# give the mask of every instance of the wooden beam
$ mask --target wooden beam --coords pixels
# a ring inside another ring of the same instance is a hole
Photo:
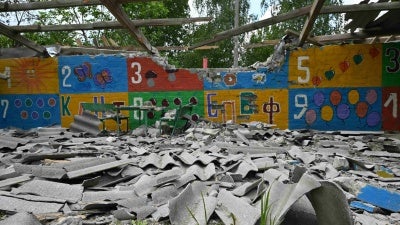
[[[42,46],[38,45],[30,40],[22,36],[8,27],[8,26],[0,22],[0,33],[11,39],[12,39],[18,42],[35,51],[41,54],[41,55],[48,56],[47,49]]]
[[[54,0],[50,1],[31,2],[19,3],[11,3],[7,2],[3,3],[0,3],[0,12],[9,12],[24,11],[44,9],[61,8],[66,7],[89,6],[96,5],[100,5],[102,4],[100,0]],[[145,2],[156,1],[154,0],[116,0],[115,3],[120,3],[141,2]]]
[[[332,35],[326,35],[318,36],[314,37],[315,40],[322,43],[342,42],[357,41],[362,41],[369,42],[373,41],[380,42],[384,42],[391,36],[389,36],[382,34],[381,36],[377,36],[374,34],[370,34],[363,32],[355,32],[353,33],[340,34]],[[400,40],[400,35],[398,34],[387,34],[393,36],[391,40]]]
[[[284,14],[282,14],[262,20],[241,26],[240,27],[221,32],[214,35],[212,39],[206,40],[204,41],[189,47],[189,49],[193,49],[204,45],[208,45],[237,35],[268,26],[282,22],[302,16],[306,15],[310,10],[311,6],[306,6],[292,11]],[[366,4],[360,5],[359,4],[347,5],[323,6],[319,14],[345,13],[349,12],[366,11],[388,10],[395,9],[400,9],[400,2],[391,2],[389,3],[377,3],[365,5]]]
[[[314,23],[323,5],[324,1],[325,0],[314,0],[313,4],[312,5],[308,16],[306,20],[302,30],[299,36],[299,41],[298,45],[299,47],[303,46],[303,45],[308,37],[310,32],[312,29]]]
[[[120,4],[115,4],[114,0],[101,0],[101,1],[121,24],[128,29],[128,30],[137,41],[143,47],[150,53],[155,55],[159,55],[159,53],[157,49],[152,46],[151,45],[147,39],[143,34],[135,25],[129,18],[128,16],[123,9]]]
[[[308,42],[313,44],[317,46],[323,46],[324,44],[320,42],[319,42],[313,38],[308,36],[306,39]],[[289,29],[284,33],[291,35],[297,36],[298,37],[300,36],[299,32]]]
[[[56,25],[37,25],[39,24],[34,25],[10,26],[14,31],[21,32],[39,32],[62,31],[85,30],[91,30],[114,29],[122,29],[125,27],[117,21],[106,21],[104,22],[98,22],[87,24],[78,24]],[[165,26],[180,25],[189,23],[200,22],[204,22],[212,20],[212,17],[199,17],[195,18],[180,18],[152,19],[132,20],[136,27],[147,26]]]

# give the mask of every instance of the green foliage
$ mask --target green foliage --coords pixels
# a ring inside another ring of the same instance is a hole
[[[271,184],[271,185],[268,189],[264,194],[261,199],[261,210],[260,225],[277,225],[281,224],[281,221],[278,221],[277,218],[273,218],[272,215],[272,207],[273,203],[270,202],[270,192],[273,184]]]

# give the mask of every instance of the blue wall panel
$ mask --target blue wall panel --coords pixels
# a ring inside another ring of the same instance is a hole
[[[273,89],[288,88],[288,58],[286,58],[284,64],[280,67],[273,71],[270,71],[266,68],[260,68],[256,70],[250,71],[232,72],[224,71],[220,73],[220,76],[213,76],[213,78],[204,78],[204,90],[216,90],[239,89]]]
[[[128,92],[128,84],[126,58],[122,56],[99,56],[91,57],[86,55],[84,56],[63,56],[59,57],[59,65],[58,69],[59,79],[60,93],[84,93],[107,92]]]
[[[0,95],[0,128],[15,127],[23,129],[28,129],[38,127],[50,126],[56,124],[61,124],[60,113],[59,99],[58,94],[32,95],[24,94],[17,95]]]
[[[306,128],[320,130],[380,130],[382,126],[382,93],[381,88],[325,88],[323,89],[291,89],[289,92],[289,129],[302,129]]]

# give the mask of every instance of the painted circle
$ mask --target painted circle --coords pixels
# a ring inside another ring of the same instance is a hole
[[[192,120],[194,121],[198,121],[200,118],[201,117],[197,114],[193,114],[191,117]]]
[[[28,99],[25,99],[25,106],[27,107],[31,107],[33,103],[33,102],[30,98],[26,98]]]
[[[358,102],[356,105],[356,114],[359,118],[363,118],[367,115],[368,109],[368,104],[365,102]]]
[[[309,109],[308,111],[307,109],[305,116],[305,120],[308,125],[311,125],[315,122],[317,117],[316,112],[314,109]]]
[[[313,100],[315,104],[316,105],[320,107],[324,102],[325,101],[325,97],[323,93],[320,91],[319,91],[315,93],[313,97]]]
[[[366,96],[366,100],[368,103],[372,105],[373,104],[376,102],[378,97],[377,94],[376,90],[372,89],[370,90],[368,90]]]
[[[175,105],[181,105],[182,103],[181,99],[179,98],[175,98],[173,102],[174,102]]]
[[[333,105],[337,106],[341,101],[342,97],[341,93],[337,90],[335,90],[331,92],[330,97],[330,101],[332,104]]]
[[[38,98],[36,101],[36,103],[37,107],[42,108],[43,108],[45,103],[43,99],[44,98]]]
[[[332,107],[328,105],[326,105],[321,108],[321,117],[324,121],[328,121],[327,122],[332,120],[334,112],[333,111]]]
[[[337,111],[337,117],[343,120],[347,119],[350,115],[350,107],[346,104],[340,104],[339,106],[338,104]]]
[[[48,100],[48,104],[50,107],[54,107],[56,104],[56,100],[53,98],[49,98]]]
[[[192,105],[197,105],[198,101],[196,97],[192,96],[189,101]]]
[[[164,107],[168,107],[169,105],[169,103],[167,99],[163,99],[162,102],[162,106]]]
[[[381,117],[379,113],[377,112],[373,112],[367,115],[367,117],[366,122],[367,120],[367,125],[372,127],[378,125],[380,123],[381,119]]]
[[[154,79],[151,78],[147,80],[147,83],[148,87],[154,87],[155,85]]]
[[[50,119],[51,117],[51,113],[48,111],[44,111],[43,114],[43,118],[46,119]]]
[[[150,101],[153,106],[154,106],[158,103],[157,102],[155,98],[151,98]]]
[[[359,92],[356,90],[353,90],[349,91],[348,95],[348,99],[349,103],[354,105],[355,104],[359,101]]]
[[[229,73],[231,74],[226,74],[223,79],[225,84],[228,86],[232,86],[236,84],[237,80],[236,75],[234,74]]]
[[[14,102],[15,107],[20,108],[22,105],[23,104],[21,99],[15,99]]]
[[[29,115],[27,111],[24,110],[20,112],[20,117],[23,119],[27,119]]]
[[[37,111],[33,111],[31,114],[32,119],[37,120],[39,117],[39,113]]]
[[[149,111],[148,113],[147,111],[147,116],[149,119],[153,119],[155,116],[154,112],[153,111]]]

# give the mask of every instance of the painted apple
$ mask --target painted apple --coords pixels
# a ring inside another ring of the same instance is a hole
[[[374,47],[370,48],[369,53],[372,58],[373,58],[377,57],[380,53],[379,49],[377,47],[373,46]]]
[[[357,54],[353,56],[353,60],[356,65],[359,65],[363,60],[363,55],[361,54]]]
[[[313,75],[312,80],[313,85],[318,86],[321,84],[322,80],[320,76],[314,76]]]
[[[335,71],[332,69],[329,70],[325,72],[325,77],[329,80],[333,79],[333,78],[335,75]]]
[[[345,72],[349,69],[350,65],[349,61],[345,60],[341,62],[340,61],[339,66],[340,70],[344,73]]]

